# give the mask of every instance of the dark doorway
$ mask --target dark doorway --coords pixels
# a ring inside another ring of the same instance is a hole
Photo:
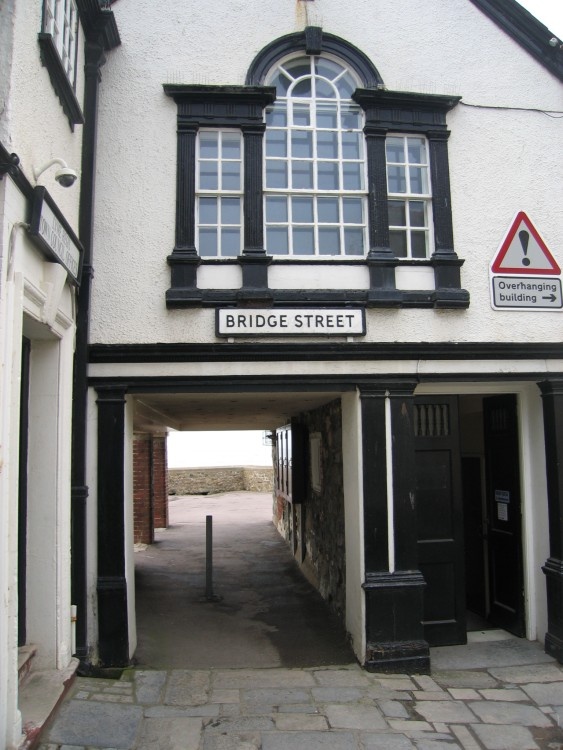
[[[466,631],[500,627],[518,636],[525,636],[518,428],[516,395],[510,395],[416,398],[414,420],[417,479],[417,510],[419,565],[427,584],[424,595],[424,635],[431,646],[461,644],[467,641]]]
[[[25,646],[27,637],[26,623],[27,577],[27,485],[28,481],[27,472],[28,450],[30,365],[31,341],[24,337],[22,341],[22,353],[20,399],[19,463],[18,492],[18,646]]]

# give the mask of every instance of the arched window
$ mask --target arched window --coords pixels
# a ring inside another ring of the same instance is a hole
[[[367,245],[366,167],[362,109],[350,98],[360,83],[349,67],[332,57],[298,55],[278,61],[266,76],[265,83],[276,88],[276,101],[265,110],[266,125],[264,174],[266,251],[275,256],[365,256]]]

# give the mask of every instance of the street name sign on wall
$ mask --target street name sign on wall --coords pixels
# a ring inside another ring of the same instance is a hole
[[[55,202],[43,186],[38,186],[34,190],[29,236],[38,248],[49,258],[63,265],[74,282],[78,284],[83,249],[81,244]]]
[[[541,236],[526,214],[522,210],[517,214],[503,240],[490,266],[490,280],[491,306],[497,310],[520,310],[559,311],[563,310],[563,301],[561,277],[561,269]]]
[[[258,335],[271,336],[317,335],[340,336],[365,335],[365,317],[363,309],[342,308],[344,309],[311,308],[295,309],[270,308],[260,309],[223,308],[216,311],[216,331],[218,336],[254,336]]]

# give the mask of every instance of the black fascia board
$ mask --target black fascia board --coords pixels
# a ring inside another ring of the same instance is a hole
[[[547,69],[559,79],[563,81],[563,52],[561,41],[542,23],[515,0],[469,0],[481,11]],[[553,46],[549,42],[555,38],[557,43]]]
[[[99,0],[76,0],[77,7],[84,33],[88,40],[94,40],[101,37],[104,50],[108,51],[113,49],[121,44],[119,33],[115,17],[111,9],[102,7]]]

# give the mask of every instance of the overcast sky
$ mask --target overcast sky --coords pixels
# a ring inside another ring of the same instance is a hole
[[[555,34],[561,39],[563,36],[563,0],[516,0],[525,8],[534,15]]]

